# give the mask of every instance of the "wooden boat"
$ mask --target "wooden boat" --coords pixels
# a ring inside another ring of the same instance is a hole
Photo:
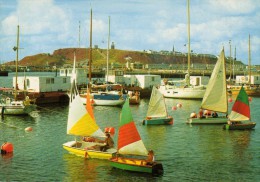
[[[120,120],[118,136],[118,151],[116,155],[113,155],[113,158],[110,159],[110,163],[112,167],[124,170],[147,173],[155,174],[159,174],[159,175],[163,174],[163,168],[162,164],[155,161],[150,162],[146,160],[147,156],[148,156],[148,152],[139,134],[132,116],[131,111],[129,105],[129,100],[127,99],[123,106],[122,111],[120,116]]]
[[[218,112],[225,113],[225,115],[220,117],[204,116],[203,118],[200,114],[200,116],[195,118],[191,118],[191,117],[187,119],[187,123],[192,124],[222,124],[227,123],[227,117],[226,117],[228,110],[227,88],[226,85],[226,75],[225,58],[224,49],[222,49],[221,53],[215,66],[211,76],[205,93],[201,104],[201,109],[210,110],[208,111],[214,112]]]
[[[74,56],[74,61],[73,72],[70,95],[69,111],[68,115],[67,130],[67,134],[72,135],[76,137],[81,137],[80,141],[76,139],[74,141],[70,141],[63,144],[63,148],[71,153],[84,157],[89,158],[108,159],[112,157],[112,154],[116,152],[116,149],[112,148],[104,152],[99,150],[95,150],[96,146],[102,146],[105,145],[99,142],[103,138],[105,138],[105,135],[99,127],[95,121],[94,115],[92,110],[91,103],[89,97],[87,99],[87,110],[82,103],[79,93],[77,89],[76,81],[75,64],[75,54]],[[91,137],[91,140],[83,140],[83,137]]]
[[[152,92],[149,103],[147,112],[146,117],[143,121],[143,124],[146,125],[155,125],[166,124],[170,125],[173,124],[173,117],[169,116],[167,110],[164,98],[160,91],[154,86]]]
[[[11,97],[2,98],[0,101],[0,111],[1,115],[26,115],[30,113],[36,109],[36,105],[35,104],[31,104],[31,100],[30,100],[29,96],[26,96],[24,100],[18,100],[17,97],[17,85],[18,67],[18,60],[19,54],[18,50],[20,49],[19,44],[19,24],[17,27],[17,43],[16,47],[14,47],[15,52],[16,50],[16,73],[15,80],[14,95],[14,99],[10,98]]]
[[[243,87],[241,87],[241,89],[232,108],[232,110],[229,116],[229,119],[228,123],[223,126],[223,129],[230,130],[245,130],[252,129],[255,127],[256,123],[250,121],[250,107],[248,99],[248,96]]]

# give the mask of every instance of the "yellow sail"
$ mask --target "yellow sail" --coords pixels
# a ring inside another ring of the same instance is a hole
[[[76,80],[75,61],[76,59],[74,54],[74,63],[72,75],[71,80],[72,78],[71,85],[70,97],[69,110],[67,128],[67,134],[75,135],[80,136],[92,136],[105,137],[105,135],[96,123],[94,119],[88,112],[85,107],[84,107],[78,92],[76,84]]]
[[[227,113],[228,109],[227,96],[226,77],[225,59],[224,48],[223,48],[220,54],[211,76],[205,92],[201,106],[201,108],[213,111]]]

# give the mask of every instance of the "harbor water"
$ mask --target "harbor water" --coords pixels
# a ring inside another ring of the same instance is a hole
[[[75,138],[66,134],[68,110],[68,105],[45,105],[37,108],[37,115],[31,116],[6,116],[0,119],[0,145],[6,141],[11,142],[14,147],[14,151],[12,155],[0,155],[0,181],[260,181],[260,125],[259,121],[260,115],[260,97],[253,97],[250,103],[252,120],[257,123],[255,129],[250,131],[227,131],[222,129],[222,125],[189,125],[185,123],[186,119],[192,111],[198,111],[200,106],[201,100],[195,100],[166,99],[166,103],[169,113],[174,119],[174,125],[148,126],[142,125],[142,121],[146,115],[149,99],[142,99],[140,105],[132,105],[130,106],[136,126],[147,149],[154,149],[156,160],[162,163],[164,168],[164,174],[161,176],[153,176],[149,174],[136,173],[124,171],[112,168],[107,160],[87,159],[70,154],[62,148],[62,144]],[[113,127],[117,130],[119,123],[120,107],[111,107],[95,106],[94,111],[95,117],[98,124],[103,130],[106,127]],[[29,126],[34,129],[30,132],[26,132],[24,129]],[[181,108],[171,109],[179,103],[183,104]],[[117,141],[117,131],[113,139]],[[229,106],[229,111],[233,103],[233,101]]]

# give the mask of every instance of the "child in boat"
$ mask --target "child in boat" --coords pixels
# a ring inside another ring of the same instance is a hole
[[[203,111],[204,110],[200,109],[198,115],[199,118],[205,118],[204,114],[203,116]]]
[[[148,152],[148,156],[146,160],[147,163],[145,164],[149,165],[153,165],[153,164],[155,160],[155,158],[153,150],[149,150]]]
[[[105,152],[107,149],[115,147],[114,146],[114,142],[112,138],[108,132],[106,132],[106,137],[107,137],[104,142],[105,144],[105,145],[100,147],[100,151],[101,151]]]
[[[214,111],[212,114],[213,119],[214,118],[217,118],[218,116],[218,114]]]

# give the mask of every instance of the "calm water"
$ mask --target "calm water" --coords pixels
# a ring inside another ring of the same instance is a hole
[[[0,119],[0,146],[5,140],[14,144],[14,151],[13,156],[0,156],[0,181],[108,181],[214,181],[260,181],[260,123],[258,122],[260,117],[260,98],[254,97],[251,103],[251,108],[252,120],[257,122],[255,130],[249,131],[228,131],[222,130],[222,125],[206,126],[194,126],[185,124],[185,120],[193,110],[197,111],[201,101],[180,100],[174,99],[166,99],[166,104],[170,113],[174,118],[174,125],[170,126],[143,126],[141,122],[145,116],[149,100],[144,98],[139,106],[131,106],[133,116],[140,134],[147,148],[155,150],[156,159],[164,164],[164,176],[156,177],[150,175],[135,173],[114,169],[110,166],[108,161],[93,159],[86,159],[70,154],[62,148],[62,144],[75,138],[66,134],[66,126],[68,110],[68,105],[61,105],[41,106],[38,110],[39,116],[35,118],[28,116],[23,117],[7,116],[3,119]],[[96,120],[102,129],[106,127],[111,126],[118,128],[120,108],[114,107],[104,107],[98,106],[94,108]],[[178,103],[182,103],[183,107],[176,110],[171,110],[172,106],[176,106]],[[33,132],[25,132],[24,129],[29,126],[33,127]],[[117,140],[116,135],[113,139]]]

